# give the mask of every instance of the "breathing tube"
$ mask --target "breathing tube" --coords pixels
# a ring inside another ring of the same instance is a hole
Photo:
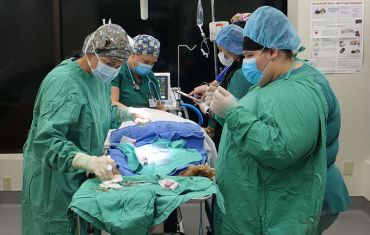
[[[199,122],[198,120],[198,124],[200,127],[203,123],[203,117],[200,111],[193,105],[187,103],[183,103],[182,102],[181,107],[184,107],[192,110],[197,114],[198,118]]]

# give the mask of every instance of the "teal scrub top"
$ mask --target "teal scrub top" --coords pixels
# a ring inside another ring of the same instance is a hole
[[[160,93],[159,95],[160,90],[158,81],[155,77],[153,72],[150,72],[147,76],[143,77],[141,82],[138,84],[139,90],[134,89],[132,70],[131,72],[127,63],[122,65],[122,66],[118,76],[111,82],[112,86],[118,87],[120,89],[119,102],[127,106],[132,107],[145,107],[149,108],[149,99],[160,99]]]

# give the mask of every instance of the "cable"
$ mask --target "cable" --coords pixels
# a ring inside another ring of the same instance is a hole
[[[210,53],[210,51],[207,41],[209,38],[203,37],[203,39],[200,45],[201,49],[201,51],[206,58],[208,58],[208,57]],[[204,42],[205,43],[207,50],[207,52],[204,51],[203,46]]]
[[[198,125],[201,126],[202,126],[203,122],[203,117],[200,111],[194,106],[190,104],[184,103],[182,103],[181,106],[182,107],[188,108],[192,110],[197,114],[198,118],[199,122],[198,120]]]
[[[151,80],[149,78],[148,76],[148,85],[149,91],[153,97],[152,89],[151,91],[150,85],[152,85],[157,95],[159,101],[161,101],[161,98],[159,93],[158,92],[157,87],[156,89],[156,84]]]

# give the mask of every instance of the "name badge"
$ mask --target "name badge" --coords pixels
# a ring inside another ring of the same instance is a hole
[[[149,99],[149,107],[152,108],[156,108],[157,106],[157,100],[155,99]]]

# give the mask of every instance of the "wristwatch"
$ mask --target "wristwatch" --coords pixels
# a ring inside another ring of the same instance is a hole
[[[209,106],[205,113],[205,115],[209,116],[210,112],[210,109]]]

